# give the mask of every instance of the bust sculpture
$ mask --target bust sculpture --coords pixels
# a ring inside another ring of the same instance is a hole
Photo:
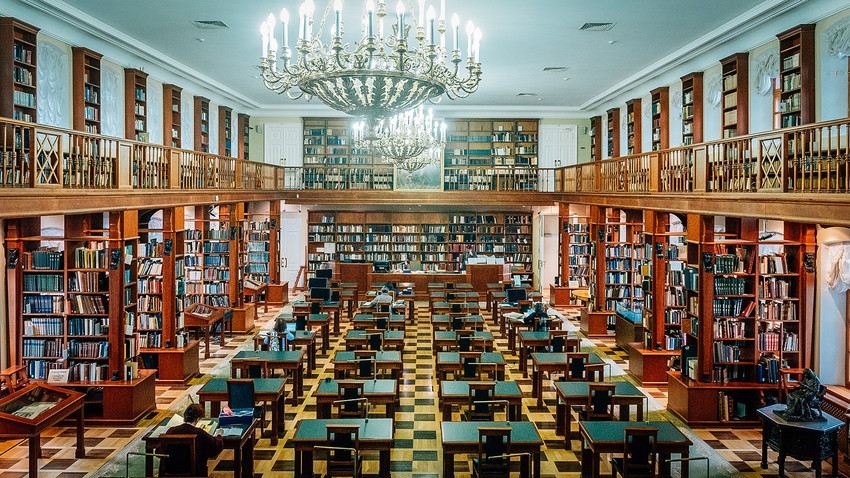
[[[789,393],[786,402],[787,406],[784,411],[776,411],[775,413],[788,421],[804,421],[808,422],[817,421],[826,421],[822,414],[821,405],[821,399],[826,391],[826,387],[822,385],[816,374],[810,369],[805,369],[802,379],[799,381],[798,386]]]

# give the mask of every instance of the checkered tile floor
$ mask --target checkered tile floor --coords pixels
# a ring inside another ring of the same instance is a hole
[[[108,429],[95,427],[86,431],[87,458],[74,459],[74,429],[54,428],[47,431],[42,439],[43,458],[39,462],[39,476],[47,477],[124,476],[124,460],[127,451],[142,451],[140,436],[166,416],[181,412],[188,402],[187,395],[194,394],[211,377],[229,375],[229,360],[239,350],[252,348],[251,336],[236,336],[223,347],[211,344],[211,358],[201,361],[201,377],[193,380],[188,386],[157,387],[157,410],[139,423],[137,428]],[[439,435],[439,415],[428,310],[424,302],[416,307],[417,326],[407,325],[399,406],[396,415],[395,445],[391,455],[392,477],[439,477],[442,469]],[[544,406],[538,407],[531,397],[531,379],[523,379],[516,354],[507,353],[507,340],[498,334],[498,329],[487,323],[488,329],[494,333],[496,350],[504,351],[507,361],[506,380],[515,380],[526,395],[522,409],[525,419],[534,422],[545,442],[542,459],[543,477],[576,477],[580,475],[580,462],[575,452],[564,448],[562,438],[555,435],[556,396],[551,391],[545,394]],[[272,447],[268,437],[260,438],[255,451],[255,472],[258,477],[284,477],[294,475],[294,450],[289,441],[294,435],[299,420],[316,417],[316,401],[310,396],[321,380],[333,376],[332,356],[335,350],[345,349],[342,335],[351,326],[344,317],[340,336],[332,338],[329,353],[317,355],[317,370],[306,376],[304,382],[306,398],[296,407],[286,404],[286,434],[277,447]],[[756,430],[707,429],[692,431],[720,454],[713,457],[712,476],[777,476],[776,455],[772,453],[770,469],[760,469],[760,433]],[[14,478],[26,476],[27,450],[24,442],[0,442],[0,476]],[[613,338],[584,342],[613,361],[616,379],[629,379],[619,369],[628,369],[627,353],[613,345]],[[226,451],[208,467],[212,477],[231,477],[233,468],[232,454]],[[787,475],[795,478],[813,476],[807,465],[790,459],[786,463]],[[366,453],[363,470],[367,477],[378,477],[378,455]],[[459,457],[455,462],[455,475],[463,478],[470,476],[470,462]],[[663,407],[666,403],[666,389],[646,388],[646,392]],[[143,476],[142,457],[131,458],[131,476]],[[572,450],[580,450],[576,421],[573,420]],[[277,309],[261,316],[260,324],[267,329]],[[694,463],[692,476],[702,476],[703,468]],[[609,473],[611,469],[603,461],[602,474]],[[650,413],[650,419],[661,419],[658,411]],[[316,462],[317,473],[323,469],[323,463]],[[572,319],[573,314],[565,310],[563,314]],[[457,409],[452,419],[460,420]],[[832,470],[826,463],[824,472]]]

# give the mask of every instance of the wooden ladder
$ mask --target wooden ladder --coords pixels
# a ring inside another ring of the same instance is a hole
[[[294,283],[293,292],[306,291],[307,289],[306,266],[300,266],[296,279]],[[301,283],[301,285],[298,284]]]

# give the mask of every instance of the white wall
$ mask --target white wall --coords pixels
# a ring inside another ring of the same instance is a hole
[[[652,98],[651,94],[641,98],[641,130],[640,134],[641,140],[641,152],[652,151]]]
[[[826,281],[826,263],[823,253],[819,249],[817,261],[818,272],[817,277],[816,300],[814,331],[814,348],[815,370],[823,383],[844,385],[844,374],[847,344],[845,339],[846,325],[846,292],[836,293],[828,287]],[[818,228],[817,239],[819,246],[829,242],[840,241],[850,241],[850,229],[835,227],[831,228]]]
[[[816,117],[818,121],[825,121],[843,118],[848,116],[848,57],[850,53],[850,12],[845,11],[818,22],[815,29],[816,81]]]
[[[703,109],[703,115],[704,141],[710,141],[720,139],[721,135],[721,119],[720,104],[721,84],[721,67],[718,62],[716,66],[709,69],[704,72],[703,97],[704,104]]]

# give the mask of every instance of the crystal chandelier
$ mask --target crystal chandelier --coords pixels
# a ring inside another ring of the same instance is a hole
[[[418,0],[419,15],[406,15],[403,0],[398,1],[396,19],[385,32],[385,1],[367,0],[363,12],[359,40],[350,45],[343,42],[342,0],[330,0],[319,25],[317,35],[313,35],[314,1],[306,0],[299,9],[300,23],[294,56],[289,45],[289,12],[284,8],[279,15],[282,28],[282,47],[277,43],[276,20],[273,13],[261,26],[262,44],[261,70],[265,86],[279,94],[286,93],[290,99],[317,97],[331,108],[364,118],[386,118],[422,105],[426,101],[439,102],[444,94],[450,99],[465,98],[478,89],[481,71],[479,57],[481,32],[471,21],[466,24],[467,43],[465,52],[460,49],[460,20],[456,13],[452,17],[452,51],[447,50],[446,42],[445,0],[441,0],[439,18],[433,6],[426,7],[426,0]],[[321,42],[322,31],[332,6],[335,14],[328,44]],[[466,65],[462,66],[462,53],[467,53]],[[413,38],[408,39],[412,28],[415,33],[416,46]]]
[[[382,156],[400,168],[412,172],[429,164],[439,162],[446,143],[446,126],[444,122],[435,121],[431,112],[426,116],[421,106],[415,110],[400,114],[377,122],[373,119],[363,122],[359,122],[354,125],[354,147],[367,149],[374,154]]]

